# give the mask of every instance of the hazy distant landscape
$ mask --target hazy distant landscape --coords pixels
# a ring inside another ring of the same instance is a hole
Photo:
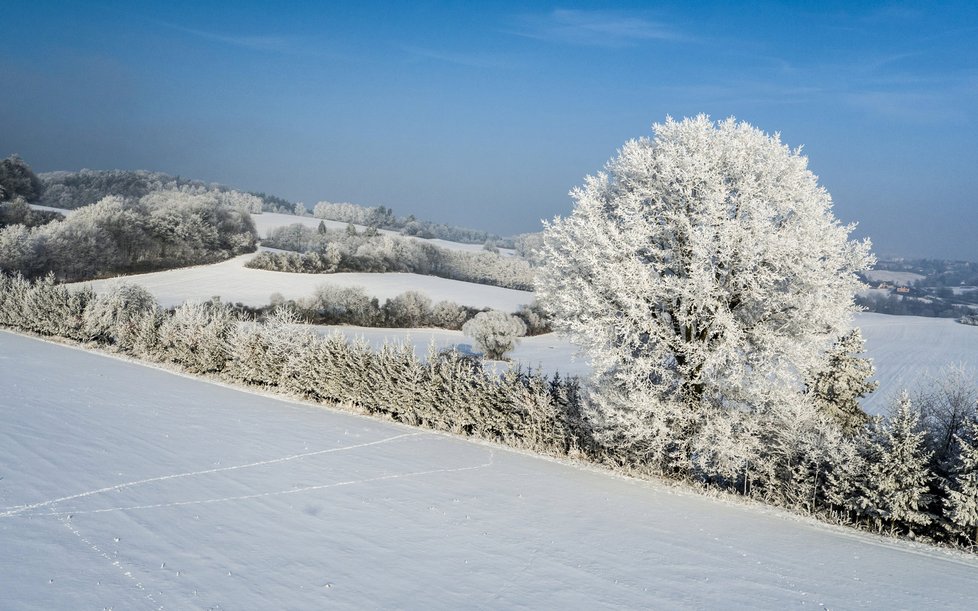
[[[171,5],[12,5],[0,24],[9,51],[0,66],[0,362],[0,575],[0,608],[786,608],[971,608],[978,593],[978,256],[975,5],[964,2],[826,7],[647,4],[548,6],[367,3],[278,7],[179,1]]]

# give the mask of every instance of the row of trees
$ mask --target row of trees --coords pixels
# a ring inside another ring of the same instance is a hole
[[[440,328],[450,330],[463,330],[464,325],[481,314],[490,312],[493,316],[514,317],[522,331],[515,336],[544,334],[551,331],[539,305],[535,303],[521,305],[514,314],[510,314],[465,306],[446,300],[435,303],[426,295],[417,291],[408,291],[381,302],[378,298],[369,296],[361,286],[338,286],[325,284],[318,287],[311,296],[294,300],[286,300],[278,293],[272,294],[269,305],[261,308],[250,308],[236,304],[236,309],[252,318],[262,318],[278,308],[286,308],[305,323],[328,325],[348,325],[385,328]]]
[[[511,240],[506,240],[495,234],[483,231],[417,219],[412,215],[405,217],[397,217],[391,209],[385,206],[368,207],[347,203],[334,203],[323,201],[316,204],[313,209],[313,215],[318,218],[401,232],[405,235],[431,239],[434,238],[470,244],[484,244],[491,243],[499,247],[513,247]]]
[[[978,532],[978,392],[960,376],[930,386],[914,398],[902,397],[889,419],[874,419],[847,432],[833,417],[816,409],[800,410],[791,405],[765,410],[735,410],[717,406],[685,415],[674,413],[689,433],[684,439],[659,430],[669,443],[659,451],[608,435],[608,420],[592,418],[610,397],[601,389],[581,389],[576,380],[548,377],[514,368],[500,375],[489,373],[476,361],[452,351],[418,359],[411,346],[387,345],[375,352],[363,342],[350,342],[338,335],[320,336],[303,328],[286,308],[259,322],[243,322],[231,307],[216,301],[186,304],[170,312],[159,309],[145,289],[122,283],[101,294],[57,284],[51,278],[35,282],[4,276],[0,278],[0,325],[99,344],[148,360],[173,363],[190,372],[217,375],[236,382],[281,388],[291,393],[412,424],[477,437],[549,454],[571,454],[633,473],[665,473],[704,485],[883,533],[900,533],[963,545],[975,545]]]
[[[534,274],[528,262],[520,258],[503,256],[489,252],[469,252],[438,247],[420,240],[385,234],[327,229],[324,225],[318,231],[298,224],[272,229],[262,244],[275,248],[302,252],[279,253],[264,251],[248,263],[249,267],[279,271],[313,273],[356,272],[408,272],[521,290],[533,290]]]
[[[253,214],[259,214],[263,211],[294,213],[294,206],[288,201],[262,193],[244,193],[216,183],[211,183],[169,175],[164,173],[141,170],[94,170],[84,169],[76,172],[64,171],[41,173],[39,199],[35,202],[48,206],[67,209],[75,209],[90,205],[108,197],[118,197],[135,201],[155,192],[180,192],[190,195],[210,195],[231,206],[236,207]]]
[[[75,281],[123,273],[210,263],[255,250],[257,234],[249,213],[223,203],[214,194],[192,195],[183,192],[157,191],[136,200],[108,197],[95,204],[78,209],[66,218],[31,227],[25,224],[8,225],[0,230],[0,270],[36,278],[52,272],[61,281]]]

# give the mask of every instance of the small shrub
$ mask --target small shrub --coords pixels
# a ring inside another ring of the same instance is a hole
[[[490,359],[501,360],[505,358],[505,354],[515,348],[518,342],[518,338],[526,335],[526,326],[523,321],[516,317],[497,310],[478,313],[474,318],[463,325],[462,330],[465,335],[471,337],[479,348],[484,352],[486,357]]]

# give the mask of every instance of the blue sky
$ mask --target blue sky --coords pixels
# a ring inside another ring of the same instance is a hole
[[[0,156],[18,152],[38,171],[89,168],[150,169],[272,193],[311,204],[323,200],[390,206],[397,212],[506,233],[538,230],[539,220],[571,211],[570,189],[603,165],[627,139],[650,134],[651,123],[705,112],[717,119],[733,115],[804,148],[813,170],[833,196],[840,219],[860,222],[858,234],[871,236],[880,255],[978,258],[978,2],[864,3],[850,2],[744,3],[318,2],[58,2],[7,0],[0,23]]]

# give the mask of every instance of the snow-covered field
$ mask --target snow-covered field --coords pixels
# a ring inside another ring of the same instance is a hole
[[[939,374],[942,368],[951,364],[961,364],[978,377],[978,327],[960,324],[951,319],[888,315],[871,313],[861,313],[856,316],[855,324],[860,327],[866,342],[868,356],[873,358],[881,388],[864,402],[863,406],[869,413],[881,413],[892,402],[902,389],[912,389],[919,381],[925,381],[928,376]]]
[[[313,229],[318,228],[321,220],[329,229],[346,229],[347,223],[327,220],[311,217],[301,217],[285,214],[265,212],[261,214],[252,214],[259,237],[263,239],[267,237],[270,230],[298,223]],[[427,239],[411,237],[411,239],[422,240],[433,245],[452,250],[471,252],[483,252],[483,244],[469,244],[439,239]],[[400,232],[380,229],[381,234],[400,236]],[[500,249],[500,254],[513,256],[515,252],[511,249]],[[354,225],[362,232],[367,227],[360,225]]]
[[[45,206],[33,204],[29,204],[30,208],[37,210],[44,211],[56,212],[64,216],[68,216],[74,212],[74,210]]]
[[[206,300],[219,295],[225,302],[259,306],[268,305],[272,293],[279,292],[287,299],[297,299],[311,296],[316,287],[325,284],[341,286],[360,286],[369,294],[383,301],[409,290],[422,291],[434,301],[447,300],[473,307],[487,307],[511,312],[532,301],[533,293],[423,275],[402,273],[352,273],[318,274],[289,273],[245,268],[244,264],[255,255],[247,254],[220,263],[130,276],[125,279],[145,286],[165,308],[175,306],[187,300]],[[114,281],[110,279],[88,282],[97,290]]]
[[[774,510],[722,502],[651,483],[619,478],[472,442],[239,391],[112,358],[3,332],[0,336],[0,423],[0,608],[77,609],[547,608],[873,608],[972,609],[978,596],[978,559],[794,519]]]

